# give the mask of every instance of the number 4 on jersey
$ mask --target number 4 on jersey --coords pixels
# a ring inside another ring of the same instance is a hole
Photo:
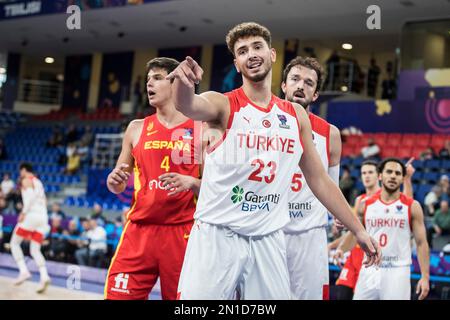
[[[169,156],[165,156],[162,161],[161,164],[160,168],[164,169],[167,172],[169,172],[170,168]]]

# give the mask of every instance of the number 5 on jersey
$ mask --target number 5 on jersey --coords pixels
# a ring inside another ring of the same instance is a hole
[[[302,173],[295,173],[293,176],[291,184],[291,190],[295,192],[299,192],[302,188],[302,182],[301,180],[303,177]]]

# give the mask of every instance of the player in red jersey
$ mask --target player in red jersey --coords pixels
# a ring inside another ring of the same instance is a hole
[[[120,193],[125,190],[129,176],[134,172],[134,191],[131,208],[127,215],[127,221],[118,246],[109,268],[104,294],[106,299],[146,299],[160,276],[162,299],[176,299],[178,282],[187,242],[193,222],[193,214],[195,210],[195,197],[200,188],[199,172],[201,123],[191,120],[175,109],[172,98],[171,81],[164,78],[179,65],[178,61],[168,58],[156,58],[147,63],[147,88],[149,103],[156,108],[156,113],[144,119],[134,120],[130,123],[125,133],[121,151],[116,166],[108,176],[107,187],[112,193]],[[189,186],[189,190],[180,189],[180,182]]]
[[[340,274],[336,282],[336,286],[338,287],[337,298],[339,300],[350,300],[353,298],[353,294],[362,264],[364,256],[364,253],[358,245],[356,245],[352,248],[349,247],[350,238],[343,242],[344,237],[342,237],[330,245],[330,247],[337,246],[334,258],[339,265],[344,256],[345,252],[351,249],[350,255],[347,258]],[[365,193],[356,198],[354,208],[358,208],[365,200],[381,192],[381,188],[378,178],[378,165],[376,161],[368,160],[363,162],[361,168],[361,180],[365,188]],[[412,165],[413,157],[406,164],[406,173],[403,184],[404,184],[404,193],[411,198],[413,191],[411,179],[415,171],[414,167]]]
[[[355,246],[348,257],[336,282],[338,289],[337,300],[351,300],[353,296],[353,293],[362,263],[363,259],[364,253],[359,246]],[[367,160],[361,165],[361,179],[365,189],[365,193],[357,197],[355,201],[355,208],[357,208],[364,199],[373,195],[381,190],[378,179],[377,163],[375,161]],[[335,259],[339,264],[344,254],[343,248],[339,246],[336,250],[335,255]]]

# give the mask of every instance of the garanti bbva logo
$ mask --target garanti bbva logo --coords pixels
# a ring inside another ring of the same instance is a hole
[[[245,192],[244,189],[236,185],[232,190],[232,194],[231,199],[234,204],[240,203],[241,211],[250,212],[264,210],[270,211],[270,204],[277,204],[280,198],[280,194],[259,195],[252,191]]]

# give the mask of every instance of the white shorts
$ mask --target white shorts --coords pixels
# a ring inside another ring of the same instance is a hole
[[[218,300],[222,299],[229,300],[238,298],[247,300],[290,299],[289,280],[286,261],[286,253],[284,232],[280,230],[264,236],[250,237],[237,234],[226,227],[208,224],[197,220],[193,225],[187,246],[183,265],[178,286],[178,298],[184,300],[204,300],[213,299]]]
[[[328,261],[327,234],[325,228],[315,228],[305,232],[292,234],[286,234],[287,252],[287,261],[291,286],[291,295],[293,299],[306,300],[329,300],[329,274]]]
[[[360,272],[358,280],[356,284],[353,300],[411,300],[411,294],[410,267],[411,266],[386,268],[377,268],[372,266],[367,268],[363,265]]]
[[[44,214],[30,213],[25,215],[23,221],[18,223],[15,228],[15,233],[20,236],[29,240],[34,240],[41,243],[46,234],[50,231],[50,227],[48,223],[48,216]]]

